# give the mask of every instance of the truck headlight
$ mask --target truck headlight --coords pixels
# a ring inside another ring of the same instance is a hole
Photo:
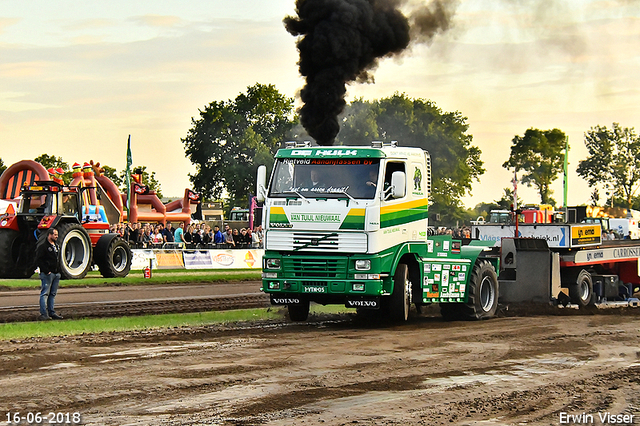
[[[363,283],[353,283],[352,286],[352,291],[364,291],[365,289],[365,284]]]
[[[279,269],[280,267],[280,259],[266,259],[265,262],[265,269]]]
[[[278,277],[278,273],[276,272],[263,272],[262,274],[262,278],[276,278]]]
[[[355,261],[355,269],[361,271],[365,271],[370,270],[371,266],[371,261],[368,259],[361,259]]]
[[[271,290],[276,290],[280,288],[280,283],[276,281],[274,283],[273,281],[268,283],[268,288]]]

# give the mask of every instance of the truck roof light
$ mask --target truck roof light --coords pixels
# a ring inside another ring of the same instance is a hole
[[[312,142],[308,141],[298,142],[299,141],[286,141],[284,146],[288,149],[306,147],[310,147]]]

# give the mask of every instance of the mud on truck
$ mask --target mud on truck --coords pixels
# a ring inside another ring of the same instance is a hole
[[[448,319],[482,319],[491,317],[496,313],[499,291],[497,275],[499,256],[488,242],[454,240],[449,235],[435,236],[428,235],[428,203],[431,181],[431,164],[429,154],[422,149],[374,142],[370,146],[352,147],[313,147],[306,143],[291,142],[277,152],[275,165],[267,186],[266,167],[258,168],[257,189],[258,201],[264,201],[263,222],[265,233],[265,252],[263,258],[262,291],[269,293],[272,305],[286,305],[291,321],[307,320],[310,302],[322,304],[342,304],[363,313],[399,321],[407,320],[412,303],[419,312],[423,305],[438,303],[443,316]]]
[[[108,215],[112,215],[115,210],[107,205],[89,205],[88,191],[92,190],[100,194],[100,188],[64,186],[53,181],[35,181],[34,184],[22,186],[19,206],[15,214],[6,214],[0,217],[0,278],[27,278],[33,275],[36,268],[35,261],[36,245],[45,241],[46,229],[57,228],[59,235],[58,240],[60,259],[61,275],[63,279],[72,279],[83,278],[95,263],[104,277],[123,277],[128,274],[131,266],[132,254],[130,247],[118,234],[110,233]],[[108,198],[105,194],[97,196],[107,203]]]

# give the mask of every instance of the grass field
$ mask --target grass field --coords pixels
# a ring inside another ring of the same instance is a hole
[[[69,336],[106,332],[147,330],[169,328],[203,326],[215,324],[264,320],[280,320],[284,319],[285,308],[263,308],[259,309],[251,309],[194,313],[150,315],[108,318],[84,319],[56,321],[10,323],[0,324],[0,340],[21,340],[36,337]],[[350,312],[355,312],[355,309],[349,309],[341,305],[322,306],[318,305],[311,305],[311,314],[328,314]]]
[[[132,271],[127,277],[121,278],[104,278],[96,271],[90,272],[85,278],[76,280],[61,280],[60,287],[76,287],[99,286],[122,285],[141,285],[198,282],[218,282],[241,281],[259,280],[261,277],[261,270],[226,270],[222,271],[218,270],[169,270],[153,269],[151,278],[145,279],[142,271]],[[28,279],[0,279],[0,289],[36,288],[40,288],[40,281],[38,275],[34,275]]]

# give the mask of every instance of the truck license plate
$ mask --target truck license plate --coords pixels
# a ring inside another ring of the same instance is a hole
[[[304,286],[303,288],[305,293],[326,293],[326,289],[325,287],[311,286]]]

